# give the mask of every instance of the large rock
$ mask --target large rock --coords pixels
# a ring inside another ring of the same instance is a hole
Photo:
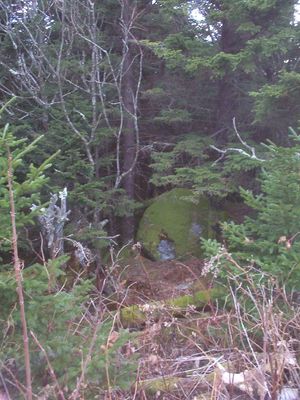
[[[146,254],[157,260],[165,260],[185,257],[191,255],[201,257],[201,253],[200,238],[214,238],[216,235],[216,228],[220,220],[224,220],[224,213],[213,208],[206,197],[201,197],[196,204],[189,199],[192,195],[192,191],[188,189],[176,188],[157,197],[151,205],[146,210],[140,222],[137,234],[137,240],[142,243]]]

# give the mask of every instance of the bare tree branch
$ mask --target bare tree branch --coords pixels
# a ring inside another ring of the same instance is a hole
[[[267,160],[261,158],[256,155],[256,151],[255,147],[251,147],[245,140],[243,140],[240,134],[237,130],[235,116],[233,119],[233,125],[235,133],[240,143],[247,149],[245,150],[238,148],[230,147],[223,149],[221,149],[213,145],[210,145],[210,147],[222,155],[213,163],[215,164],[225,157],[225,155],[230,152],[236,152],[244,156],[260,162],[263,162]]]

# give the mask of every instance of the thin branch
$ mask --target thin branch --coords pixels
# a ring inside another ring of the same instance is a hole
[[[29,346],[29,342],[27,324],[25,310],[23,289],[22,280],[21,268],[21,264],[18,253],[18,240],[16,226],[16,221],[15,206],[13,186],[13,169],[12,165],[13,161],[11,153],[7,146],[8,160],[8,170],[7,174],[8,180],[8,185],[10,205],[10,210],[12,230],[12,243],[14,258],[14,263],[15,275],[17,286],[17,291],[19,299],[20,313],[21,322],[23,335],[23,344],[25,365],[26,383],[26,400],[32,400],[33,396],[32,392],[31,375],[30,355]]]
[[[91,339],[87,354],[85,359],[83,362],[81,374],[79,378],[77,380],[77,384],[75,389],[71,395],[70,398],[72,400],[76,400],[80,395],[80,391],[85,378],[86,371],[88,366],[91,361],[93,352],[95,347],[98,336],[98,332],[103,323],[102,314],[99,315],[101,316],[97,315],[98,319],[96,325],[95,324],[93,335]]]
[[[0,377],[4,390],[7,400],[11,400],[11,399],[6,383],[2,373],[0,369]]]
[[[60,386],[54,371],[51,364],[48,356],[46,351],[40,343],[35,335],[31,330],[30,333],[34,341],[37,345],[44,355],[50,372],[51,377],[54,383],[57,387],[59,395],[61,399],[62,400],[66,400],[63,392]]]
[[[216,151],[222,155],[213,163],[215,164],[225,157],[225,155],[230,152],[235,152],[239,153],[244,156],[258,161],[261,162],[265,162],[266,160],[261,158],[256,155],[256,151],[255,147],[251,147],[245,140],[243,140],[236,126],[236,120],[234,116],[233,121],[233,127],[236,135],[241,144],[247,149],[245,150],[238,148],[230,147],[223,149],[221,149],[213,145],[209,146]]]

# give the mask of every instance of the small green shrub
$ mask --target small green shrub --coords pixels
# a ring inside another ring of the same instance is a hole
[[[269,159],[262,163],[260,179],[261,187],[261,193],[256,195],[249,191],[241,189],[241,194],[246,204],[254,210],[254,216],[247,217],[243,224],[223,223],[223,231],[226,247],[233,257],[240,265],[254,267],[262,272],[266,272],[275,276],[281,284],[285,284],[289,287],[299,290],[300,274],[300,154],[299,136],[294,134],[294,145],[288,148],[280,147],[273,144],[268,145]],[[203,241],[207,254],[215,256],[220,248],[217,243],[210,241]],[[219,257],[218,262],[221,273],[225,276],[228,265],[225,258]]]
[[[22,271],[22,278],[27,325],[30,336],[29,340],[33,391],[45,398],[54,399],[58,398],[58,385],[68,398],[71,391],[89,392],[84,398],[92,398],[102,390],[114,387],[124,387],[130,383],[130,373],[136,367],[126,357],[126,367],[121,348],[133,335],[125,330],[119,330],[112,341],[111,336],[115,329],[115,318],[105,309],[103,301],[98,298],[91,298],[92,284],[90,280],[76,279],[77,283],[66,290],[64,283],[66,279],[66,273],[61,266],[66,264],[68,256],[63,256],[43,264],[26,265]],[[11,229],[9,195],[7,185],[8,153],[12,154],[13,174],[13,183],[17,226],[19,235],[18,245],[26,242],[22,234],[22,229],[33,223],[40,207],[33,212],[30,208],[33,203],[40,205],[40,191],[47,181],[44,171],[51,165],[53,156],[38,166],[28,165],[22,160],[24,156],[34,150],[39,139],[28,145],[22,140],[17,140],[7,125],[0,132],[0,347],[0,366],[1,378],[5,380],[14,399],[24,398],[22,391],[15,389],[24,385],[25,378],[22,325],[20,316],[16,281],[11,264],[2,262],[1,258],[10,261],[11,239]],[[82,384],[77,388],[78,379]]]
[[[135,364],[123,356],[121,350],[124,345],[134,335],[125,330],[118,330],[118,339],[108,347],[109,338],[114,326],[113,318],[108,314],[91,307],[90,296],[92,285],[89,280],[82,280],[70,290],[66,291],[55,284],[56,279],[63,280],[65,275],[60,266],[66,262],[66,257],[62,257],[45,266],[39,265],[34,265],[24,270],[23,279],[28,329],[32,332],[46,353],[59,383],[62,388],[69,393],[75,389],[77,380],[81,374],[84,362],[88,358],[84,378],[83,387],[88,391],[97,392],[110,386],[125,387],[131,383],[131,373],[135,368]],[[0,275],[0,300],[1,304],[0,321],[0,368],[4,373],[13,366],[13,370],[17,372],[18,379],[22,382],[24,378],[23,361],[23,354],[20,348],[22,341],[22,332],[19,312],[17,304],[16,285],[13,276],[6,272]],[[45,386],[53,384],[49,369],[48,362],[43,351],[31,337],[30,344],[33,381],[33,389],[36,394],[42,392]],[[99,303],[99,309],[104,306]],[[92,356],[87,356],[90,351]]]

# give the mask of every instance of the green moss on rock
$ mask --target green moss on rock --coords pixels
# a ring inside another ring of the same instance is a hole
[[[199,198],[197,204],[190,200],[193,194],[191,190],[182,188],[177,188],[158,196],[146,210],[141,220],[137,234],[137,240],[141,242],[146,250],[153,258],[157,260],[161,259],[158,249],[159,244],[161,240],[168,240],[174,248],[176,258],[186,257],[191,255],[201,257],[200,237],[207,238],[215,238],[214,226],[220,221],[224,220],[224,212],[214,209],[209,203],[208,199],[204,197]]]

